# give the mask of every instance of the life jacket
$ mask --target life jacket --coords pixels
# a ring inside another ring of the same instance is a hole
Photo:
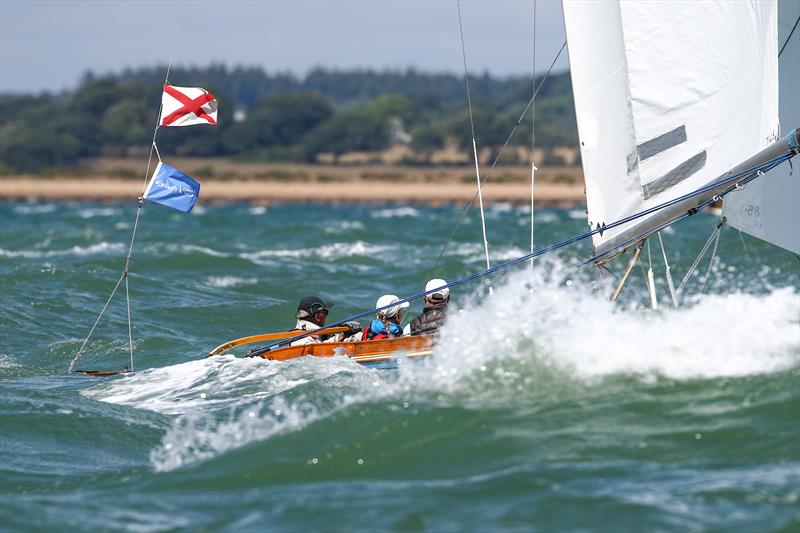
[[[389,321],[389,332],[387,332],[384,322],[378,319],[374,319],[364,330],[362,336],[362,340],[377,340],[389,338],[391,333],[391,337],[397,337],[402,335],[402,329],[396,324]]]
[[[422,313],[410,322],[411,335],[428,334],[434,334],[438,332],[438,328],[443,326],[447,317],[447,304],[441,304],[436,306],[432,306],[424,308]]]

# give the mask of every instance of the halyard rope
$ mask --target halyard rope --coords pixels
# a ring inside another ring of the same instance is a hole
[[[568,41],[564,40],[558,52],[552,61],[546,73],[539,83],[535,91],[520,115],[503,145],[490,166],[489,170],[493,169],[501,159],[504,153],[515,133],[521,124],[528,110],[533,104],[543,85],[548,78],[556,63],[566,47]],[[425,279],[427,279],[429,274],[435,271],[466,216],[473,205],[478,195],[476,193],[461,214],[454,228],[434,263],[425,273]],[[485,173],[482,183],[484,186],[491,174]]]
[[[469,81],[462,21],[460,6],[460,0],[457,0],[458,16],[462,54],[464,69],[464,78],[469,114],[470,125],[472,137],[472,143],[476,174],[477,186],[477,193],[479,201],[483,240],[486,264],[486,269],[490,268],[490,264],[483,203],[482,194],[478,155],[477,150],[474,124],[469,87]]]

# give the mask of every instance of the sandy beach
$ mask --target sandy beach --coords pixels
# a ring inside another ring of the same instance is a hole
[[[470,202],[477,190],[474,171],[468,167],[419,167],[396,165],[324,165],[243,163],[223,159],[177,158],[173,164],[196,178],[201,184],[200,203],[234,202],[267,203],[293,202],[418,203],[434,204]],[[0,175],[0,200],[35,200],[120,201],[135,200],[143,190],[146,160],[105,158],[92,161],[74,172],[44,177],[35,175]],[[559,206],[584,204],[584,187],[580,169],[573,167],[546,167],[537,173],[535,196],[537,203]],[[483,195],[485,202],[506,202],[526,204],[530,202],[530,169],[524,166],[505,166],[492,169],[484,186]]]
[[[394,182],[383,181],[311,182],[237,180],[221,180],[207,179],[201,181],[200,203],[229,202],[242,202],[263,203],[286,202],[426,203],[462,203],[470,201],[476,193],[476,185],[458,182],[424,183],[413,182],[401,186]],[[22,176],[0,179],[0,200],[36,200],[123,201],[137,198],[142,191],[143,184],[141,180],[97,178],[59,178],[45,179]],[[564,184],[542,183],[535,186],[536,203],[564,206],[580,204],[584,201],[583,184]],[[487,183],[483,190],[484,202],[530,203],[530,185],[523,183]]]

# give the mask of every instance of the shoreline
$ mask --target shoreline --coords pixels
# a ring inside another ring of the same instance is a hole
[[[439,182],[415,182],[401,183],[397,181],[359,179],[344,181],[244,180],[240,179],[228,180],[202,178],[199,205],[232,202],[244,202],[258,204],[289,203],[389,203],[438,205],[451,203],[462,204],[471,201],[476,193],[476,184],[461,181],[443,180]],[[114,201],[135,200],[142,192],[143,180],[112,178],[91,178],[18,176],[4,177],[0,178],[0,201]],[[567,207],[585,205],[584,183],[557,183],[537,181],[535,188],[535,201],[537,205]],[[499,203],[530,204],[530,184],[523,182],[489,182],[482,187],[484,203]]]

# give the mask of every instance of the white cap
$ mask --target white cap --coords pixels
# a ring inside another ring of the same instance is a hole
[[[437,302],[449,300],[450,292],[446,281],[442,279],[433,279],[428,281],[425,287],[425,292],[431,291],[435,289],[441,289],[425,296],[426,300]]]
[[[400,309],[409,307],[409,302],[404,302],[379,312],[379,314],[383,313],[385,317],[390,318],[395,317]],[[395,295],[383,295],[376,301],[376,308],[381,308],[398,301],[399,297]]]

